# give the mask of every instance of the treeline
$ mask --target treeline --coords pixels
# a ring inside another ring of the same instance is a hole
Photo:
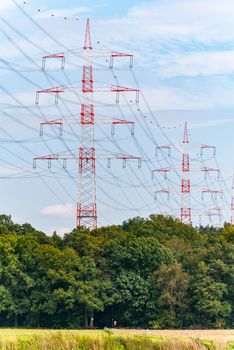
[[[118,226],[105,227],[92,231],[85,229],[75,229],[61,238],[55,232],[51,238],[36,230],[29,224],[19,225],[13,223],[10,216],[0,215],[0,327],[41,327],[52,328],[111,327],[114,323],[117,327],[162,328],[221,328],[234,326],[234,226],[227,224],[222,228],[203,227],[195,228],[182,224],[173,218],[153,215],[147,219],[137,218],[131,219]]]

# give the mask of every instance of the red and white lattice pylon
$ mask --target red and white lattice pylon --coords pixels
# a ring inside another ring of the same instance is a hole
[[[192,225],[191,208],[191,190],[190,169],[190,156],[188,147],[189,145],[189,137],[188,132],[187,123],[185,123],[184,134],[183,142],[184,148],[183,146],[182,161],[182,169],[181,190],[181,201],[180,218],[180,222]]]
[[[231,212],[230,222],[233,226],[234,224],[234,173],[233,176],[232,183],[231,198],[230,210]]]
[[[70,156],[63,153],[34,158],[34,167],[35,169],[37,160],[47,160],[50,169],[52,160],[61,160],[65,169],[67,161],[72,158],[78,162],[79,182],[79,189],[76,218],[76,223],[77,227],[85,226],[93,230],[97,227],[96,183],[96,160],[106,158],[108,167],[110,167],[111,159],[122,159],[124,169],[128,160],[138,160],[138,167],[141,167],[141,158],[127,154],[116,154],[108,153],[104,155],[97,154],[94,141],[95,129],[95,125],[100,123],[111,124],[111,133],[114,134],[116,125],[129,125],[131,128],[131,134],[134,134],[134,122],[130,120],[124,120],[116,118],[108,119],[97,119],[95,115],[94,100],[94,93],[97,91],[107,91],[116,93],[116,103],[119,103],[121,93],[126,92],[135,94],[137,104],[139,101],[139,89],[112,85],[106,85],[98,87],[94,87],[93,66],[93,57],[109,57],[110,61],[110,68],[113,68],[114,59],[125,57],[129,58],[129,68],[133,66],[133,54],[113,52],[101,52],[94,50],[92,44],[89,18],[86,24],[85,40],[83,48],[80,54],[83,60],[82,77],[81,86],[69,85],[64,85],[47,89],[39,90],[36,93],[36,99],[35,103],[39,104],[39,98],[41,94],[53,94],[55,97],[55,103],[58,104],[60,95],[66,92],[66,90],[70,90],[80,88],[82,95],[81,110],[78,118],[74,116],[70,117],[43,121],[40,126],[40,134],[43,135],[44,125],[51,125],[59,126],[59,134],[62,135],[64,122],[72,121],[80,124],[80,145],[77,156]],[[66,52],[50,55],[42,57],[42,70],[46,70],[46,61],[49,59],[57,59],[61,60],[61,69],[65,70]],[[71,50],[67,55],[74,54]]]
[[[209,150],[209,149],[213,151],[213,157],[216,153],[216,149],[214,146],[204,145],[206,144],[199,145],[195,145],[190,143],[189,137],[188,126],[185,122],[183,140],[180,144],[158,146],[156,149],[156,157],[159,151],[162,152],[166,152],[166,157],[171,157],[171,153],[173,148],[179,151],[181,155],[181,164],[180,169],[174,169],[170,167],[166,167],[152,170],[152,175],[154,178],[155,174],[161,174],[164,176],[164,180],[168,180],[168,175],[175,170],[180,176],[180,184],[181,206],[179,212],[179,217],[181,222],[187,224],[192,224],[192,216],[191,195],[191,171],[201,171],[204,175],[204,180],[207,180],[210,174],[215,174],[218,179],[220,175],[219,169],[204,166],[200,166],[197,168],[191,165],[191,148],[199,148],[201,157],[203,156],[204,150]],[[206,193],[210,193],[212,198],[214,201],[221,191],[209,187],[201,190],[201,196],[203,200]],[[155,199],[157,199],[158,194],[165,194],[168,201],[170,198],[171,188],[160,188],[155,191]],[[210,219],[212,215],[213,216],[211,211],[208,216]],[[174,189],[174,192],[178,192],[178,191]]]

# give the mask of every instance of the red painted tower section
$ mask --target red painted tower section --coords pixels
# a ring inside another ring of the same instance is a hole
[[[90,27],[89,18],[87,21],[85,39],[83,50],[84,50],[84,59],[82,79],[82,89],[83,101],[81,105],[80,121],[81,127],[80,139],[79,158],[79,194],[77,208],[77,218],[76,223],[78,227],[84,226],[94,230],[97,226],[97,218],[96,195],[96,154],[94,142],[94,126],[95,120],[93,100],[93,78],[92,55],[90,55],[90,51],[92,51],[92,45]]]

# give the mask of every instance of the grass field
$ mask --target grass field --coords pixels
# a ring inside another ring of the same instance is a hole
[[[123,330],[119,329],[102,331],[95,330],[93,331],[89,330],[73,331],[69,330],[59,331],[19,329],[0,329],[0,349],[3,350],[125,350],[194,350],[234,350],[234,330],[190,330],[168,331],[134,330]]]

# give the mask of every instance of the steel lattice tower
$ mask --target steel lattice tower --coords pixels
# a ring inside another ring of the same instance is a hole
[[[85,56],[92,50],[92,45],[89,18],[86,25],[86,32],[84,46],[84,58],[82,82],[82,100],[80,116],[81,131],[80,134],[79,163],[79,201],[77,205],[77,222],[76,220],[77,227],[83,226],[95,229],[97,225],[96,190],[96,155],[94,143],[94,118],[93,91],[93,78],[92,55]]]
[[[180,202],[179,214],[175,215],[180,217],[180,222],[191,225],[192,223],[193,209],[191,203],[191,172],[197,171],[204,173],[204,180],[206,180],[210,174],[216,174],[218,180],[220,172],[219,169],[203,166],[194,166],[195,159],[191,158],[191,150],[199,148],[200,150],[200,157],[203,159],[204,150],[209,150],[213,151],[213,157],[215,157],[216,151],[216,147],[203,144],[199,145],[190,143],[189,136],[187,121],[184,126],[184,131],[182,143],[165,145],[156,147],[156,155],[158,151],[167,152],[167,157],[171,157],[171,151],[173,148],[180,152],[180,165],[179,172],[177,172],[177,167],[166,167],[152,170],[152,177],[156,174],[163,174],[166,180],[169,173],[176,171],[181,177],[179,186]],[[223,192],[209,186],[201,190],[201,199],[203,201],[206,194],[210,194],[211,198],[215,202],[217,195]],[[208,216],[210,221],[212,217],[217,217],[221,218],[222,214],[221,213],[222,208],[218,207],[208,209],[208,210],[200,215],[200,222],[202,216]],[[166,194],[167,198],[169,202],[171,189],[167,188],[160,188],[155,191],[155,198],[157,201],[158,194]],[[173,189],[173,193],[178,191]],[[191,161],[193,166],[191,168]]]
[[[112,159],[123,160],[123,168],[126,168],[127,161],[138,161],[138,167],[141,168],[141,157],[135,156],[128,154],[120,154],[107,151],[105,154],[97,154],[95,147],[95,124],[111,124],[111,135],[114,135],[116,125],[130,125],[131,135],[134,135],[134,131],[135,121],[116,118],[95,118],[94,105],[94,92],[110,92],[116,94],[116,103],[119,103],[121,93],[134,93],[136,96],[135,102],[139,104],[139,89],[115,85],[106,85],[94,88],[93,69],[93,57],[106,57],[106,62],[110,62],[109,68],[113,70],[114,59],[119,58],[129,58],[129,68],[133,67],[133,54],[111,51],[98,51],[93,49],[92,44],[90,26],[90,22],[87,18],[84,46],[83,46],[81,55],[83,62],[81,88],[72,86],[72,84],[53,87],[36,91],[36,96],[35,103],[39,105],[39,99],[41,94],[51,94],[55,96],[55,104],[58,104],[60,95],[64,93],[68,90],[79,88],[81,91],[81,106],[79,118],[72,116],[51,120],[46,120],[40,123],[40,135],[43,136],[43,129],[45,125],[55,126],[59,126],[59,136],[63,135],[63,125],[65,121],[72,121],[80,125],[80,145],[75,155],[65,152],[36,157],[33,160],[33,167],[36,168],[36,164],[38,160],[46,160],[48,163],[48,168],[51,168],[51,162],[61,160],[65,170],[66,168],[67,160],[73,160],[78,161],[79,189],[76,213],[76,226],[79,227],[83,226],[92,229],[97,228],[96,184],[96,161],[98,158],[103,159],[107,159],[107,167],[110,168]],[[63,52],[56,54],[52,54],[42,57],[42,70],[45,71],[47,59],[57,59],[61,60],[61,69],[65,70],[66,54]]]
[[[192,223],[191,216],[191,210],[190,197],[191,193],[190,172],[190,157],[188,149],[189,143],[189,139],[187,123],[185,123],[184,134],[183,143],[184,147],[182,157],[182,174],[183,174],[181,182],[181,201],[180,219],[182,223],[190,224]]]

